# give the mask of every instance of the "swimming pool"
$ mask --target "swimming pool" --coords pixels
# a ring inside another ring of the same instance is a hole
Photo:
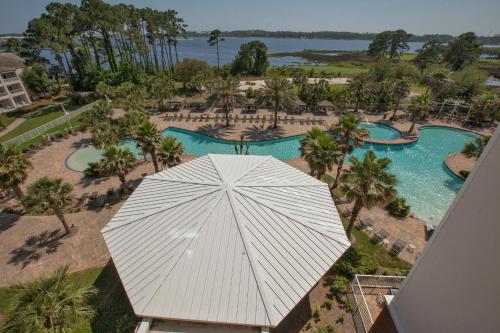
[[[364,147],[355,149],[353,155],[360,157],[368,150],[373,150],[378,157],[389,157],[393,162],[390,169],[397,177],[399,181],[397,188],[400,195],[406,198],[412,209],[419,218],[434,224],[439,223],[463,183],[459,178],[450,173],[443,163],[447,155],[454,152],[460,151],[465,143],[472,141],[477,137],[473,134],[465,131],[442,127],[430,126],[421,128],[419,140],[411,144],[401,145],[366,144]],[[207,136],[196,132],[175,128],[170,128],[162,132],[163,136],[173,135],[184,145],[186,154],[200,156],[210,153],[234,154],[234,142]],[[299,141],[304,135],[290,137],[266,141],[248,142],[250,154],[259,155],[271,155],[281,160],[286,160],[299,157]],[[77,151],[68,157],[66,163],[72,170],[83,171],[90,162],[100,161],[101,152],[93,147],[87,147]],[[133,140],[125,139],[122,146],[129,148],[137,157],[141,156]]]
[[[401,137],[401,132],[394,128],[388,125],[377,123],[362,122],[359,126],[360,128],[364,128],[368,130],[370,134],[370,138],[374,139],[378,139],[387,140],[396,139]]]

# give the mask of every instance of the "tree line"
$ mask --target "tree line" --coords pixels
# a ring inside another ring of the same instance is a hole
[[[232,31],[224,31],[223,34],[228,37],[240,38],[247,37],[262,37],[287,38],[327,39],[356,40],[374,40],[379,33],[361,33],[338,31],[325,31],[307,32],[285,31],[248,30],[234,30]],[[415,35],[411,34],[409,38],[409,42],[425,42],[436,39],[443,43],[447,43],[455,39],[455,36],[444,34],[433,34]],[[494,35],[492,36],[480,36],[478,37],[481,43],[491,45],[500,44],[500,35]],[[205,37],[209,35],[209,32],[188,31],[187,35],[191,37]]]
[[[40,56],[41,49],[49,49],[57,62],[60,75],[71,79],[73,86],[85,88],[94,85],[105,64],[111,72],[118,72],[120,66],[136,67],[148,73],[153,73],[162,70],[171,70],[179,60],[178,51],[178,38],[185,35],[186,24],[175,10],[160,11],[149,8],[137,8],[132,5],[110,5],[101,0],[82,0],[80,6],[69,3],[51,3],[46,6],[46,12],[39,17],[31,20],[24,34],[24,39],[8,39],[4,47],[26,59],[28,63],[45,62]]]

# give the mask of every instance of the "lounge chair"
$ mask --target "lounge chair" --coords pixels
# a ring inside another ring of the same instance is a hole
[[[384,229],[382,229],[374,233],[373,238],[372,238],[375,243],[378,243],[385,239],[389,236],[389,233]]]
[[[364,229],[368,227],[373,227],[375,223],[371,218],[367,218],[365,219],[361,219],[358,225],[358,226],[360,229]]]
[[[395,243],[393,245],[391,249],[391,254],[396,255],[394,256],[398,255],[406,246],[408,244],[404,241],[400,239],[397,239]]]

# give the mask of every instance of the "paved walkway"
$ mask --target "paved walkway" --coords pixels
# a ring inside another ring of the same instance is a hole
[[[5,135],[21,124],[25,121],[26,121],[26,118],[16,118],[15,120],[4,129],[1,131],[0,132],[0,138],[4,135]]]

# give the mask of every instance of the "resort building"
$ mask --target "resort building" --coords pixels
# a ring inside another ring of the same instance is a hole
[[[358,332],[440,333],[445,332],[463,333],[474,332],[498,332],[500,328],[500,267],[498,260],[500,249],[500,178],[498,173],[500,169],[500,131],[497,130],[442,221],[435,232],[426,248],[406,279],[397,277],[377,276],[355,276],[352,287],[356,303],[355,319]]]
[[[268,332],[279,324],[309,292],[350,245],[329,191],[328,185],[270,156],[218,155],[210,154],[146,177],[102,231],[106,243],[134,311],[142,320],[137,332],[241,333],[248,332]]]
[[[0,113],[10,111],[20,107],[31,103],[31,100],[24,86],[20,76],[25,67],[23,60],[15,54],[6,52],[4,53],[0,53]]]

